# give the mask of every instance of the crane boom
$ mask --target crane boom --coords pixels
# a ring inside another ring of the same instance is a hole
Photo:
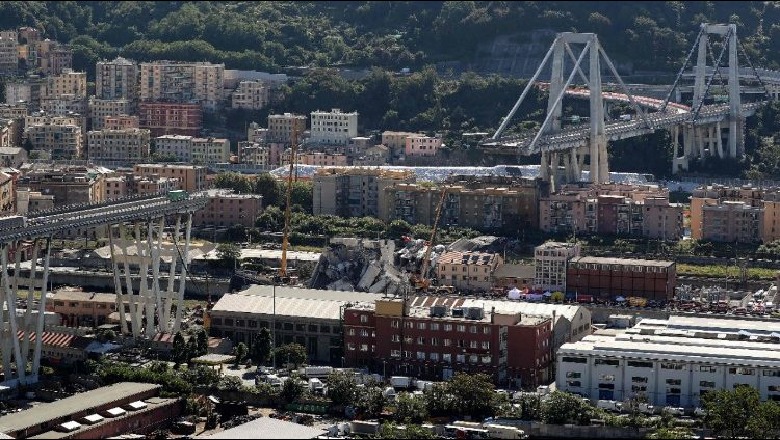
[[[294,170],[296,159],[297,133],[297,120],[293,120],[291,136],[291,148],[289,172],[287,181],[285,215],[285,221],[283,233],[282,250],[281,260],[278,277],[284,282],[287,277],[287,253],[291,214],[291,196]]]
[[[424,254],[420,275],[420,286],[422,289],[426,289],[430,282],[427,276],[430,256],[434,243],[440,217],[447,190],[445,185],[442,190],[435,214],[434,222],[431,235],[428,246]]]

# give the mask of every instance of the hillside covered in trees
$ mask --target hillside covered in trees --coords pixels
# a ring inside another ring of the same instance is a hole
[[[511,35],[538,29],[598,33],[606,50],[618,61],[631,62],[636,69],[676,71],[691,45],[701,22],[738,24],[740,37],[751,57],[766,68],[780,67],[780,7],[777,2],[724,2],[640,1],[636,2],[374,1],[315,2],[185,1],[156,2],[148,1],[2,1],[0,5],[0,29],[31,25],[44,30],[45,37],[71,43],[75,50],[75,68],[92,71],[96,60],[121,55],[141,61],[155,59],[224,62],[229,69],[278,71],[290,66],[324,66],[329,65],[378,66],[387,68],[414,67],[447,60],[469,60],[479,55],[478,47],[501,35]]]

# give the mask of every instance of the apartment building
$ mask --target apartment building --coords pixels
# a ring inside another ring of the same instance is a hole
[[[579,294],[591,295],[602,300],[613,300],[619,296],[626,297],[636,296],[645,298],[649,300],[658,300],[669,301],[673,299],[677,280],[676,275],[676,263],[671,261],[583,256],[582,256],[570,258],[566,271],[566,292],[575,292]]]
[[[141,128],[150,129],[152,137],[157,137],[169,134],[176,134],[188,136],[198,136],[202,127],[202,109],[200,104],[192,103],[150,102],[141,102],[139,105],[139,124]]]
[[[712,185],[695,189],[691,199],[691,238],[696,239],[729,242],[753,243],[760,242],[768,243],[780,238],[780,220],[777,215],[780,211],[780,188],[731,187]]]
[[[414,224],[433,225],[442,190],[447,190],[438,222],[443,226],[461,226],[485,230],[502,229],[507,233],[517,233],[523,228],[536,228],[538,219],[537,204],[542,189],[537,181],[503,176],[450,176],[445,183],[445,188],[411,183],[396,183],[385,188],[381,198],[379,217],[386,222],[398,219]]]
[[[208,196],[207,203],[204,209],[197,211],[193,214],[193,226],[214,226],[227,227],[239,224],[248,227],[254,227],[255,221],[262,212],[262,196],[255,194],[238,194],[225,190],[208,190]]]
[[[103,122],[103,128],[110,130],[123,130],[128,129],[139,128],[139,118],[136,116],[130,116],[126,114],[122,114],[117,116],[105,116]]]
[[[0,172],[0,215],[10,215],[16,212],[16,205],[15,182],[13,176],[4,172]]]
[[[439,256],[436,266],[436,276],[440,285],[451,285],[463,292],[478,292],[482,293],[490,291],[492,284],[492,277],[497,266],[503,263],[503,259],[499,254],[478,252],[465,252],[449,251]]]
[[[192,165],[156,164],[136,164],[133,168],[133,173],[138,176],[148,177],[150,178],[154,177],[177,178],[181,183],[181,189],[190,193],[203,190],[206,186],[206,175],[207,171],[205,167]]]
[[[435,156],[437,151],[442,145],[442,141],[441,137],[435,136],[428,136],[421,134],[412,134],[414,135],[407,136],[405,140],[405,155],[408,157],[420,157],[418,156],[426,157]]]
[[[622,401],[641,397],[652,405],[690,408],[701,407],[704,394],[717,390],[732,390],[739,385],[747,385],[759,391],[761,400],[780,400],[780,356],[776,336],[780,329],[775,322],[671,316],[668,320],[644,319],[624,333],[612,336],[589,336],[580,341],[563,345],[556,354],[557,360],[556,388],[560,390],[580,394],[592,400],[611,400]]]
[[[35,77],[29,77],[22,80],[9,81],[5,83],[5,104],[15,105],[23,102],[26,104],[28,111],[33,112],[41,110],[42,97],[45,93],[45,82],[41,78]]]
[[[260,142],[242,141],[238,143],[238,150],[239,162],[249,164],[262,166],[279,165],[279,148],[280,144],[275,143],[271,144]]]
[[[306,129],[307,120],[306,116],[288,113],[268,115],[268,123],[267,140],[270,142],[276,142],[289,144],[292,140],[292,136],[293,128],[295,128],[297,140],[300,142]],[[249,139],[254,140],[251,132]]]
[[[663,238],[674,240],[681,238],[683,234],[683,205],[669,202],[668,189],[663,189],[650,185],[604,184],[580,183],[565,185],[556,193],[541,197],[539,201],[539,228],[546,232],[556,232],[602,234]]]
[[[60,74],[53,75],[46,77],[46,87],[45,94],[47,98],[52,97],[56,97],[62,95],[74,95],[78,97],[87,97],[87,81],[86,72],[76,72],[69,68],[64,68]]]
[[[267,142],[269,138],[268,134],[270,129],[266,128],[260,127],[257,122],[251,122],[247,130],[247,141],[250,142],[260,143]]]
[[[100,130],[105,128],[105,122],[106,118],[112,118],[134,114],[133,103],[126,99],[111,99],[107,100],[92,98],[88,102],[89,109],[89,113],[93,130]],[[138,122],[136,122],[136,128],[138,128]],[[138,116],[134,117],[138,120]]]
[[[155,152],[159,155],[173,157],[178,161],[185,162],[194,162],[206,164],[215,163],[223,163],[229,161],[230,151],[230,145],[228,139],[204,138],[199,138],[190,136],[172,135],[155,137]]]
[[[25,118],[29,115],[30,111],[25,104],[13,103],[0,103],[0,118],[19,120],[23,122]]]
[[[54,159],[73,159],[81,157],[84,138],[80,118],[57,116],[33,115],[26,118],[24,134],[25,142],[29,141],[31,145],[31,153],[50,157]]]
[[[36,42],[36,68],[44,75],[59,75],[66,69],[72,69],[72,64],[73,53],[70,46],[61,44],[56,41],[48,39]]]
[[[17,180],[17,187],[27,187],[32,191],[38,191],[45,195],[54,195],[54,207],[58,207],[73,204],[96,203],[104,200],[105,190],[105,169],[89,166],[78,166],[47,164],[26,164],[22,169],[23,175]]]
[[[404,156],[406,149],[406,139],[411,136],[415,136],[419,133],[407,132],[384,131],[382,134],[381,144],[386,146],[389,148],[391,157],[394,160]]]
[[[318,110],[311,112],[311,125],[309,142],[316,144],[341,145],[347,145],[350,139],[356,137],[358,133],[358,112],[344,113],[339,109],[333,109],[329,112]]]
[[[149,159],[150,154],[150,134],[149,130],[136,128],[127,128],[125,129],[107,129],[96,131],[91,131],[87,133],[87,159],[95,161],[114,161],[128,163],[135,163]]]
[[[2,146],[4,147],[0,147],[0,165],[7,167],[18,167],[22,164],[27,161],[28,156],[27,152],[24,148],[18,147]],[[1,132],[0,136],[2,136]]]
[[[75,327],[85,326],[90,327],[96,327],[107,323],[109,315],[117,310],[116,305],[116,294],[87,292],[71,288],[57,289],[48,296],[46,303],[46,312],[56,312],[61,318],[63,325]]]
[[[119,100],[123,100],[135,104],[139,97],[139,71],[137,63],[126,59],[122,57],[118,57],[111,61],[98,61],[96,64],[96,78],[95,82],[96,90],[95,98],[98,100],[106,100],[110,101]]]
[[[144,102],[164,101],[174,103],[199,103],[205,111],[212,112],[216,111],[224,105],[224,64],[214,64],[206,62],[190,63],[167,61],[140,62],[140,78],[139,99]]]
[[[54,209],[54,195],[48,194],[44,194],[40,191],[33,191],[26,187],[19,187],[16,191],[15,197],[16,213],[21,215],[29,213]]]
[[[5,31],[0,31],[0,75],[16,75],[18,72],[19,63],[18,56],[18,34],[16,30],[7,30]]]
[[[479,300],[456,297],[414,297],[405,302],[400,299],[377,299],[373,302],[358,302],[344,310],[344,365],[351,367],[364,367],[385,376],[401,375],[433,380],[445,380],[460,372],[471,374],[482,373],[492,377],[497,385],[528,389],[547,382],[555,348],[556,332],[565,326],[580,328],[585,325],[589,326],[589,312],[577,317],[584,307],[543,305],[509,301]],[[582,338],[581,334],[574,337],[564,334],[560,342]]]
[[[130,172],[118,172],[117,175],[110,176],[105,178],[105,185],[106,191],[105,200],[111,200],[138,195],[147,195],[163,193],[173,190],[181,189],[181,181],[177,178],[161,177],[156,175],[148,176],[137,176]]]
[[[536,247],[534,251],[535,269],[534,287],[541,290],[553,292],[554,291],[565,291],[567,283],[567,268],[569,259],[580,256],[581,246],[577,243],[563,243],[550,241]]]
[[[343,154],[334,154],[323,152],[306,151],[308,152],[297,152],[296,155],[295,162],[298,164],[318,166],[328,166],[332,167],[339,166],[347,166],[347,157]],[[291,149],[287,148],[281,156],[279,166],[289,165],[291,160]]]
[[[385,188],[396,182],[413,182],[415,178],[413,171],[394,171],[366,168],[320,168],[313,177],[313,211],[315,215],[337,215],[349,217],[379,216],[381,203]]]
[[[270,87],[264,81],[258,80],[246,80],[240,82],[237,88],[231,95],[231,107],[235,109],[240,109],[259,110],[267,107],[270,101]]]
[[[353,165],[358,166],[378,166],[387,165],[390,160],[390,149],[384,145],[377,145],[366,148],[361,155],[353,159]]]
[[[62,94],[54,96],[48,96],[42,99],[41,104],[41,111],[52,116],[59,116],[80,115],[82,130],[86,132],[86,127],[87,116],[89,112],[89,104],[86,97],[69,94]]]

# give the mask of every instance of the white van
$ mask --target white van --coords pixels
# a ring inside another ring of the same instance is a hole
[[[621,402],[614,401],[610,400],[597,400],[597,408],[606,409],[604,410],[615,412],[621,412],[622,406],[623,406]]]

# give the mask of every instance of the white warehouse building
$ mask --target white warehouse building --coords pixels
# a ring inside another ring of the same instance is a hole
[[[762,400],[780,400],[780,322],[764,320],[742,320],[672,316],[668,320],[646,319],[624,332],[616,335],[590,335],[577,342],[564,344],[557,352],[556,386],[559,390],[580,394],[593,401],[600,400],[624,401],[643,396],[650,404],[658,406],[701,407],[701,396],[712,390],[731,389],[742,384],[758,389]]]

